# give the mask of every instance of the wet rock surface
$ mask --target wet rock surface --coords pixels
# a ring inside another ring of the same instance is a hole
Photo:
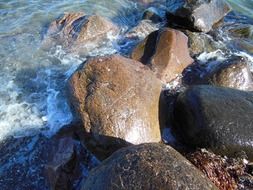
[[[181,155],[169,146],[160,144],[145,144],[124,148],[116,152],[110,157],[100,164],[101,165],[93,170],[90,175],[82,186],[82,190],[98,190],[103,189],[107,190],[120,189],[133,189],[137,190],[142,189],[169,189],[174,190],[179,189],[217,189],[206,177]]]
[[[156,76],[164,82],[164,83],[169,82],[174,79],[181,74],[184,69],[194,61],[190,56],[187,44],[188,38],[181,32],[173,29],[165,28],[158,31],[153,32],[145,39],[136,46],[133,51],[131,57],[136,60],[137,60],[150,67],[152,71],[156,74]]]
[[[198,0],[194,1],[186,0],[181,0],[177,1],[170,1],[167,3],[168,11],[167,18],[172,22],[184,27],[194,30],[205,32],[209,32],[212,28],[213,25],[221,20],[231,9],[227,3],[225,1],[221,0]]]
[[[52,22],[48,30],[47,35],[44,41],[44,46],[52,46],[52,44],[58,44],[62,45],[68,50],[79,54],[86,53],[86,52],[109,42],[109,38],[117,34],[118,33],[118,29],[113,23],[102,17],[97,15],[86,15],[81,12],[77,13],[68,13],[64,14],[62,18]]]
[[[217,86],[220,86],[232,88],[242,90],[248,91],[252,91],[253,89],[253,79],[252,74],[249,67],[244,59],[239,59],[235,61],[234,62],[234,63],[224,66],[220,68],[212,75],[210,79],[211,83]]]
[[[73,133],[77,132],[76,128],[70,127],[62,133],[60,132],[52,138],[48,138],[42,135],[38,135],[29,137],[15,138],[9,138],[0,143],[1,152],[0,153],[0,187],[4,190],[13,189],[17,190],[30,189],[38,189],[45,190],[52,189],[56,190],[61,189],[73,189],[77,188],[82,179],[86,179],[88,173],[91,168],[95,167],[98,163],[97,159],[84,147],[81,144],[79,140],[73,137]]]
[[[93,147],[100,147],[107,150],[113,149],[113,151],[118,148],[130,144],[128,143],[137,144],[147,142],[159,142],[161,139],[159,121],[159,111],[161,88],[161,83],[147,67],[136,61],[128,59],[118,55],[114,55],[106,57],[100,57],[91,59],[76,71],[69,80],[70,98],[71,103],[82,120],[85,129],[91,138],[90,144],[93,144]]]
[[[219,49],[224,49],[223,44],[217,41],[210,35],[203,33],[192,32],[188,30],[186,30],[183,32],[187,35],[188,39],[188,45],[191,56],[193,56],[194,57],[199,55],[204,52],[209,53],[215,51]]]
[[[187,85],[208,84],[216,86],[220,86],[232,88],[240,90],[248,91],[252,91],[253,83],[253,77],[249,67],[249,63],[247,59],[243,57],[238,56],[234,56],[226,60],[214,61],[207,62],[207,64],[202,64],[198,63],[189,68],[184,74],[184,83]]]
[[[87,177],[89,169],[95,167],[98,163],[95,157],[94,157],[81,145],[80,141],[76,140],[71,137],[64,137],[56,140],[51,146],[49,153],[51,157],[48,162],[45,166],[45,172],[47,176],[50,185],[50,189],[56,190],[69,189],[77,189],[81,181]]]
[[[178,96],[175,106],[174,117],[175,125],[173,129],[178,138],[188,146],[208,148],[217,153],[224,155],[234,155],[236,152],[245,151],[251,160],[252,158],[252,128],[253,128],[251,116],[253,113],[253,93],[241,91],[228,88],[214,87],[206,85],[200,85],[198,86],[192,86]]]
[[[126,37],[130,39],[134,39],[143,40],[145,38],[151,33],[159,29],[159,27],[156,23],[155,25],[151,20],[141,20],[138,24],[138,25],[130,29],[125,35]]]

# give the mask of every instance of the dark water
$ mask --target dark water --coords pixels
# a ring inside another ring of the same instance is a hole
[[[44,165],[47,159],[41,152],[46,147],[50,147],[50,143],[47,142],[47,137],[51,137],[63,126],[72,121],[72,115],[66,101],[64,90],[66,81],[71,74],[86,57],[81,57],[77,55],[66,53],[60,46],[54,47],[47,51],[43,50],[41,46],[48,24],[66,12],[76,12],[80,11],[90,14],[97,14],[105,17],[111,20],[121,28],[122,33],[137,23],[141,16],[144,7],[135,1],[125,0],[64,0],[60,1],[52,0],[0,0],[0,114],[0,189],[49,189],[44,183],[45,182],[43,170]],[[253,0],[228,0],[234,9],[247,16],[253,18]],[[88,55],[103,55],[117,52],[120,48],[116,41],[119,36],[104,46],[90,51]],[[207,54],[202,54],[198,59],[205,60],[211,57],[223,56],[222,52],[214,52]],[[247,57],[253,62],[252,54],[246,51],[237,51],[236,53]],[[160,4],[156,4],[159,8],[164,8],[164,1],[160,0]],[[245,23],[250,23],[251,18],[245,18]],[[228,20],[232,22],[234,18],[231,16]],[[15,185],[10,186],[11,182]]]

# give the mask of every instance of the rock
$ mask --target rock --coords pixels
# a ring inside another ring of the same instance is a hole
[[[204,189],[202,190],[217,189],[206,177],[181,155],[171,147],[166,145],[152,143],[154,144],[145,144],[124,148],[116,152],[99,166],[92,171],[87,179],[86,183],[84,183],[81,189],[84,190],[98,190],[102,189],[107,190],[121,189],[138,190],[145,189],[160,190],[171,189],[169,190],[184,189]]]
[[[161,82],[155,77],[151,71],[139,62],[116,55],[105,57],[100,57],[91,59],[76,71],[70,79],[69,84],[70,101],[76,111],[80,116],[83,122],[84,128],[91,138],[88,144],[92,144],[93,148],[98,149],[100,147],[110,153],[123,146],[148,142],[159,142],[161,139],[159,121],[159,105],[161,100],[160,96],[161,92]]]
[[[148,65],[155,74],[160,79],[164,82],[169,82],[174,79],[181,74],[184,69],[193,62],[193,59],[190,57],[189,52],[187,45],[188,39],[182,32],[173,29],[165,28],[163,29],[152,33],[145,39],[136,46],[133,51],[131,57],[136,60],[141,62],[146,65]]]
[[[143,40],[145,38],[151,33],[159,29],[159,27],[150,20],[141,20],[139,24],[128,31],[125,36],[128,38],[135,39]]]
[[[188,45],[191,56],[195,56],[194,57],[204,52],[208,52],[207,53],[211,52],[224,48],[222,43],[220,43],[214,40],[213,37],[207,34],[203,33],[192,32],[188,30],[185,30],[184,32],[188,37]]]
[[[203,84],[207,84],[232,88],[240,90],[251,91],[253,88],[253,80],[251,72],[248,63],[247,59],[239,56],[234,56],[224,61],[211,61],[204,65],[198,64],[193,65],[188,71],[184,73],[183,81],[184,79],[184,84],[189,85]]]
[[[206,85],[201,85],[197,86],[192,86],[178,96],[175,104],[173,133],[184,143],[188,146],[193,147],[207,148],[218,154],[233,156],[236,152],[245,151],[251,160],[253,157],[253,147],[251,142],[253,141],[253,124],[252,120],[253,108],[253,93],[236,90],[228,88],[214,87]]]
[[[167,2],[168,12],[167,16],[169,20],[187,28],[194,30],[205,32],[209,32],[212,28],[213,25],[223,19],[223,18],[227,13],[231,11],[230,7],[225,1],[221,0],[197,0],[193,1],[189,0],[180,0],[175,2],[175,0],[173,1],[169,1]]]
[[[217,86],[221,86],[226,87],[233,88],[241,90],[249,91],[253,91],[253,79],[252,74],[250,71],[250,69],[245,60],[241,58],[241,59],[234,60],[233,62],[228,65],[221,67],[216,71],[214,75],[210,77],[211,83]]]
[[[57,20],[52,22],[48,30],[46,39],[44,40],[44,44],[52,43],[61,44],[66,48],[72,51],[85,52],[89,49],[98,47],[108,42],[110,37],[117,34],[118,28],[114,24],[102,17],[97,15],[92,15],[90,16],[83,13],[67,13],[61,18]]]
[[[50,185],[50,189],[56,190],[69,189],[74,189],[76,185],[83,179],[88,176],[84,175],[88,168],[93,168],[99,164],[95,157],[90,154],[80,143],[80,142],[74,139],[68,134],[63,134],[67,136],[59,137],[54,137],[50,147],[50,149],[46,149],[44,153],[48,155],[49,160],[45,167],[45,172],[48,178]]]
[[[78,171],[77,162],[77,158],[74,141],[70,138],[60,139],[58,146],[55,149],[53,160],[46,167],[46,172],[48,176],[48,178],[50,182],[51,189],[71,189],[72,187],[73,179],[70,179],[75,177],[75,175],[80,175],[80,171]]]
[[[143,14],[142,19],[146,20],[150,20],[154,23],[158,23],[163,21],[162,17],[160,16],[158,12],[154,7],[149,7],[151,8],[146,9]]]

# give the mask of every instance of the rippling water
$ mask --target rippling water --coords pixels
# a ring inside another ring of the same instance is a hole
[[[34,1],[20,0],[13,1],[0,1],[0,61],[1,65],[0,72],[0,140],[10,135],[18,136],[29,135],[39,132],[40,130],[45,131],[49,135],[55,133],[61,126],[70,122],[72,118],[71,114],[65,100],[64,89],[64,84],[71,71],[76,66],[81,63],[84,58],[80,58],[76,56],[65,54],[60,47],[53,48],[48,52],[41,50],[41,42],[46,28],[50,22],[57,18],[65,12],[73,12],[82,11],[88,14],[98,14],[108,18],[115,22],[123,28],[125,28],[135,22],[138,5],[136,3],[125,0],[98,0],[100,1],[90,0],[70,1],[71,0],[59,1],[54,1],[38,0]],[[104,52],[99,51],[90,53],[97,54],[103,54]],[[113,49],[108,49],[107,53],[113,51]]]
[[[65,53],[60,46],[54,47],[48,51],[44,51],[40,46],[49,23],[59,17],[65,12],[74,12],[81,11],[90,14],[97,14],[106,17],[117,24],[123,31],[137,22],[140,17],[143,7],[134,1],[126,0],[78,0],[74,1],[70,0],[0,0],[0,142],[11,136],[18,137],[29,136],[41,133],[47,136],[53,135],[64,125],[68,123],[73,119],[69,108],[66,102],[66,97],[64,92],[66,80],[75,69],[86,58]],[[253,0],[228,0],[234,9],[253,18]],[[113,46],[109,45],[107,49],[102,48],[90,53],[93,55],[101,55],[118,51],[117,45]],[[0,167],[0,174],[4,169]]]

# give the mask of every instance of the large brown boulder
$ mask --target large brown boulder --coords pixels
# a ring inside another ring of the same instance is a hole
[[[45,37],[44,44],[46,45],[54,43],[55,44],[59,44],[71,51],[75,51],[82,52],[87,51],[94,46],[98,47],[102,45],[108,41],[110,37],[117,34],[118,28],[112,23],[106,19],[100,16],[96,15],[86,15],[80,12],[78,13],[67,13],[61,18],[55,21],[53,21],[49,27],[46,38]]]
[[[116,152],[99,166],[92,171],[84,184],[82,184],[82,190],[101,190],[99,189],[108,190],[124,189],[133,190],[175,190],[179,189],[204,190],[216,190],[215,185],[187,160],[180,154],[171,147],[166,145],[153,143],[154,144],[145,144],[124,148]]]
[[[186,35],[179,31],[173,29],[165,28],[163,29],[152,33],[145,39],[137,45],[133,51],[131,56],[132,58],[141,62],[144,64],[148,65],[155,74],[160,79],[164,82],[169,82],[174,79],[179,75],[180,75],[185,68],[192,63],[193,63],[193,59],[190,57],[188,47],[188,39]]]
[[[91,137],[91,141],[95,148],[100,147],[107,150],[112,149],[112,151],[129,143],[134,144],[149,142],[159,142],[161,138],[159,126],[159,108],[161,88],[161,83],[147,67],[136,61],[117,55],[111,55],[113,56],[94,58],[89,60],[73,74],[69,81],[69,87],[70,91],[71,103],[82,119],[85,130]]]

